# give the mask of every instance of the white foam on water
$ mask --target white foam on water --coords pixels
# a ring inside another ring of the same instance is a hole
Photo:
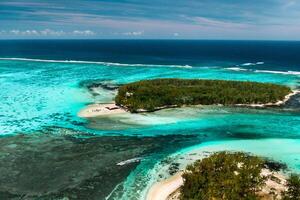
[[[249,66],[262,65],[265,63],[261,61],[253,63],[244,63],[239,66]]]
[[[266,70],[254,70],[254,72],[259,73],[270,73],[277,74],[292,75],[300,75],[300,72],[296,71],[280,71]]]
[[[95,64],[109,66],[122,66],[127,67],[125,66],[134,67],[165,67],[182,68],[193,68],[192,66],[188,65],[164,65],[146,64],[129,64],[121,63],[107,62],[89,61],[70,60],[58,60],[40,59],[22,58],[0,58],[0,60],[4,60],[21,61],[39,62],[54,63],[65,63],[84,64]]]
[[[226,70],[237,71],[242,71],[246,72],[245,71],[257,73],[268,73],[275,74],[290,75],[300,75],[300,72],[298,71],[283,71],[267,70],[261,70],[247,69],[239,67],[228,67],[230,68],[225,68]]]
[[[235,71],[248,71],[248,70],[243,68],[237,67],[228,67],[230,68],[226,68],[224,69]]]
[[[254,63],[245,63],[241,64],[241,66],[252,66],[257,64]]]

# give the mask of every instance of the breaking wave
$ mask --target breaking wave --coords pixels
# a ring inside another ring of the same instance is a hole
[[[248,70],[243,68],[237,67],[230,67],[225,69],[228,69],[226,70],[239,71],[248,71]]]
[[[291,75],[300,75],[300,72],[298,71],[281,71],[265,70],[258,70],[248,69],[237,67],[228,67],[230,68],[225,68],[226,70],[237,71],[243,71],[255,73],[267,73],[276,74]]]
[[[0,58],[0,60],[22,61],[36,62],[55,63],[64,63],[85,64],[92,64],[108,66],[114,66],[135,67],[161,67],[182,68],[193,68],[192,66],[188,65],[168,65],[148,64],[133,64],[117,63],[111,62],[91,61],[70,60],[59,60],[41,59],[21,58]],[[277,74],[296,75],[300,75],[300,71],[282,71],[264,70],[260,70],[248,69],[240,67],[241,66],[249,66],[262,65],[265,63],[263,62],[258,62],[254,63],[244,63],[235,67],[224,68],[227,70],[238,71],[245,71],[257,73],[270,73]],[[218,67],[200,67],[203,68],[220,68]]]
[[[112,66],[137,67],[165,67],[182,68],[192,68],[192,66],[188,65],[164,65],[146,64],[129,64],[121,63],[107,62],[89,61],[68,60],[59,60],[41,59],[22,58],[0,58],[0,60],[4,60],[21,61],[39,62],[54,63],[64,63],[91,64],[95,64],[108,66]]]
[[[258,62],[254,63],[244,63],[240,65],[242,66],[249,66],[262,65],[265,63],[263,62]]]
[[[279,74],[294,75],[300,75],[300,72],[296,71],[279,71],[265,70],[254,70],[254,72],[263,73],[268,73]]]

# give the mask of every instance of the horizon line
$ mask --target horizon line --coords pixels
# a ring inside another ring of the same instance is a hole
[[[240,39],[188,39],[180,38],[182,39],[177,39],[169,38],[171,39],[163,38],[157,38],[159,39],[153,38],[42,38],[44,39],[36,38],[16,38],[4,39],[0,38],[0,41],[46,41],[53,40],[51,41],[58,40],[68,40],[70,41],[75,40],[79,41],[78,40],[84,41],[83,40],[89,41],[94,40],[108,40],[106,41],[113,40],[118,41],[122,40],[131,41],[141,41],[145,40],[150,41],[265,41],[284,42],[300,42],[300,38],[299,40],[287,39]]]

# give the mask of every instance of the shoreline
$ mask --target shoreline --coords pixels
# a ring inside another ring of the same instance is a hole
[[[280,100],[275,103],[258,104],[236,104],[233,106],[248,107],[255,107],[253,108],[257,107],[262,108],[267,107],[280,106],[284,105],[287,101],[289,101],[291,97],[295,95],[300,94],[300,90],[292,90],[292,92],[286,95],[283,100]]]
[[[105,116],[109,115],[127,113],[127,111],[123,108],[119,106],[118,106],[114,103],[109,103],[103,104],[97,103],[99,104],[91,104],[85,107],[77,113],[78,116],[84,118],[89,118]]]
[[[146,200],[167,200],[170,195],[180,188],[183,183],[183,179],[182,176],[183,172],[180,172],[175,175],[174,175],[167,179],[160,182],[158,182],[152,185],[147,194]]]
[[[152,185],[151,186],[146,195],[146,200],[179,200],[180,192],[180,188],[183,184],[183,180],[182,176],[183,172],[178,172],[178,173],[170,177],[165,180],[158,182],[157,182]],[[286,190],[286,182],[287,178],[280,170],[279,172],[275,171],[271,171],[271,170],[267,168],[263,168],[261,172],[261,176],[266,177],[265,185],[260,192],[258,192],[259,195],[266,199],[271,199],[270,193],[273,192],[277,193],[278,196],[281,196],[281,193]],[[273,177],[275,177],[275,181],[274,179]]]
[[[85,118],[91,118],[96,117],[107,116],[117,114],[130,113],[127,109],[121,106],[116,105],[115,102],[111,102],[113,103],[101,103],[91,104],[85,107],[76,114],[80,117]],[[281,106],[285,104],[291,97],[295,95],[300,94],[300,90],[293,90],[290,94],[286,95],[284,99],[280,100],[275,103],[257,104],[236,104],[232,106],[242,107],[261,108],[263,108],[277,106]],[[170,105],[172,106],[165,106],[158,108],[154,111],[153,112],[164,109],[175,108],[179,107],[175,105]],[[140,110],[140,111],[136,113],[146,113],[151,111],[144,110]],[[180,107],[197,106],[204,106],[202,105],[184,105]],[[217,104],[220,106],[224,106],[225,105]]]

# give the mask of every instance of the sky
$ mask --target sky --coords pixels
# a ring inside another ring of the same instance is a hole
[[[300,40],[300,0],[0,0],[0,39],[238,39],[261,40]]]

